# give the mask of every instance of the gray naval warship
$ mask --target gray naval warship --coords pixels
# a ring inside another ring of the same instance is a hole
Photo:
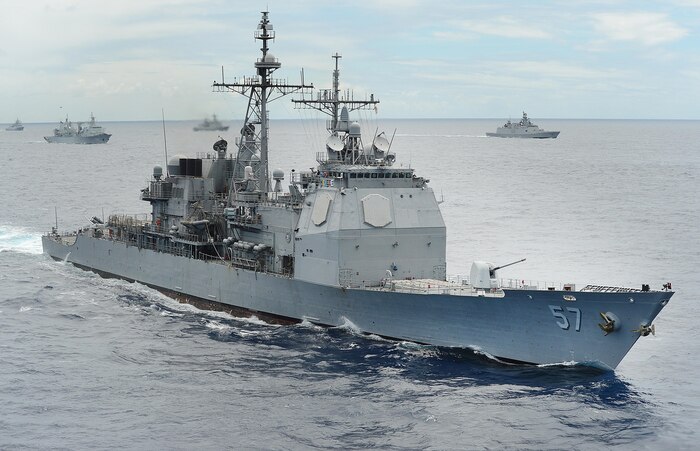
[[[490,137],[521,138],[537,138],[541,139],[548,138],[557,138],[560,132],[561,131],[547,131],[532,123],[525,112],[524,111],[521,119],[518,123],[514,123],[509,119],[502,127],[498,127],[496,133],[487,132],[486,135]]]
[[[104,276],[140,282],[184,302],[211,309],[287,322],[305,321],[324,326],[354,325],[360,331],[385,337],[444,347],[469,348],[507,361],[537,364],[571,362],[613,370],[639,338],[655,331],[652,322],[673,295],[670,284],[658,290],[589,285],[578,289],[570,284],[559,289],[500,282],[497,265],[481,261],[474,262],[468,279],[446,278],[446,229],[436,196],[426,180],[411,169],[396,167],[390,140],[382,132],[364,140],[360,125],[349,117],[353,110],[374,108],[378,102],[373,95],[360,101],[339,89],[338,53],[335,57],[332,88],[313,92],[313,85],[291,84],[271,76],[282,65],[267,49],[275,34],[265,11],[253,37],[262,42],[262,55],[254,64],[257,75],[213,84],[213,91],[238,93],[248,98],[247,114],[233,153],[228,153],[228,143],[221,138],[213,146],[213,152],[195,157],[172,157],[164,169],[157,165],[140,198],[153,206],[149,220],[113,214],[106,222],[94,217],[92,225],[78,232],[62,234],[56,229],[42,237],[44,253]],[[284,171],[268,169],[268,103],[272,100],[296,92],[295,107],[316,109],[329,115],[327,146],[316,154],[317,166],[310,171],[292,172],[288,190],[283,190]]]
[[[211,118],[213,119],[205,118],[203,122],[192,128],[195,131],[227,131],[229,128],[229,126],[225,126],[220,122],[215,114]]]
[[[22,122],[21,122],[18,117],[15,122],[15,123],[9,125],[5,130],[8,131],[22,131],[24,130],[24,126]]]
[[[61,121],[58,127],[54,129],[53,135],[44,137],[45,140],[50,143],[90,144],[105,143],[110,139],[111,135],[105,132],[102,126],[96,124],[94,115],[91,114],[91,120],[86,124],[79,122],[75,124],[69,120]]]

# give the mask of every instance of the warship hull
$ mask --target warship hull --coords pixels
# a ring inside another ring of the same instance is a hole
[[[318,325],[335,326],[351,323],[360,331],[393,339],[447,347],[469,348],[509,361],[536,364],[553,364],[572,362],[608,370],[615,368],[640,336],[638,327],[650,324],[674,293],[668,291],[602,293],[598,292],[518,289],[504,289],[501,297],[452,295],[441,293],[409,293],[392,291],[388,288],[347,288],[310,283],[283,276],[235,267],[222,260],[201,260],[150,250],[107,238],[80,234],[67,237],[48,235],[42,237],[43,251],[54,259],[65,261],[107,277],[114,277],[147,285],[181,301],[240,314],[244,312],[294,322],[306,320]],[[600,329],[601,313],[613,313],[617,320],[615,331],[606,334]]]
[[[488,132],[485,134],[489,137],[516,138],[533,138],[538,139],[557,138],[560,132],[558,131],[545,131],[541,132],[527,133],[518,132],[508,133],[509,132],[502,133],[498,133]]]
[[[229,128],[229,126],[210,127],[202,126],[196,126],[192,129],[195,131],[227,131]]]
[[[111,134],[104,133],[99,135],[89,136],[47,136],[43,138],[50,143],[56,143],[79,144],[94,144],[105,143],[109,141]]]

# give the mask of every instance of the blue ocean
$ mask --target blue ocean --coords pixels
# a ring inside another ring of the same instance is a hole
[[[504,120],[367,120],[363,133],[385,130],[400,164],[429,179],[441,205],[448,232],[447,274],[467,274],[474,259],[502,264],[527,257],[526,262],[502,270],[501,277],[543,282],[632,286],[672,284],[676,294],[655,321],[656,335],[641,338],[614,373],[570,365],[531,366],[507,364],[471,350],[446,349],[361,335],[350,325],[327,329],[304,323],[285,326],[198,309],[178,302],[140,284],[104,278],[43,256],[40,237],[57,224],[61,231],[78,230],[93,216],[149,213],[149,204],[138,198],[156,165],[166,164],[161,122],[102,123],[113,138],[105,145],[48,144],[43,138],[56,124],[27,124],[24,132],[0,132],[0,449],[576,449],[698,449],[700,416],[700,128],[699,121],[552,120],[532,118],[542,128],[562,131],[558,139],[530,140],[487,138]],[[309,115],[296,120],[271,120],[271,168],[304,170],[316,165],[315,152],[324,150],[325,134],[320,118]],[[233,121],[228,132],[192,132],[194,122],[166,122],[167,154],[190,156],[210,152],[219,135],[233,143],[242,124]]]

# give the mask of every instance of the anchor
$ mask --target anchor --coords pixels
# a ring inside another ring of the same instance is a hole
[[[652,325],[641,324],[639,328],[632,331],[640,334],[640,335],[645,337],[651,334],[655,336],[655,327],[652,323]]]
[[[600,312],[600,315],[604,322],[603,324],[599,323],[598,325],[604,333],[604,335],[607,335],[615,330],[615,319],[611,318],[607,313]]]

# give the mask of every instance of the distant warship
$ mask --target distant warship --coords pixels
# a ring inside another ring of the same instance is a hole
[[[102,126],[96,125],[94,115],[91,115],[91,121],[86,125],[81,122],[74,124],[66,118],[65,122],[61,121],[58,127],[54,131],[54,135],[43,138],[50,143],[94,144],[99,143],[106,143],[112,135],[105,132]]]
[[[364,136],[360,124],[351,118],[351,111],[374,108],[380,102],[372,96],[359,101],[350,91],[340,93],[338,61],[342,57],[336,53],[332,87],[312,94],[313,85],[293,84],[271,76],[282,64],[269,52],[268,45],[275,35],[265,11],[253,37],[262,43],[255,76],[213,84],[214,91],[239,93],[248,99],[244,123],[232,154],[227,153],[229,144],[221,138],[213,146],[213,152],[195,157],[173,156],[164,169],[158,165],[140,197],[153,207],[148,220],[112,214],[106,222],[94,217],[91,225],[75,233],[60,233],[55,229],[41,238],[45,254],[102,275],[143,283],[177,299],[203,307],[288,322],[306,321],[325,326],[352,324],[362,332],[425,344],[475,349],[508,361],[538,364],[573,362],[608,369],[614,369],[640,337],[654,332],[652,322],[673,295],[669,283],[657,291],[644,284],[641,289],[588,285],[582,288],[524,285],[520,280],[502,281],[497,272],[506,266],[480,261],[473,262],[469,278],[446,277],[446,229],[437,199],[427,180],[405,166],[397,167],[392,142],[383,132]],[[295,92],[294,106],[314,109],[329,115],[327,144],[315,154],[318,165],[310,170],[292,171],[288,192],[283,189],[284,171],[268,169],[269,140],[268,102]]]
[[[8,131],[22,131],[24,130],[24,126],[21,121],[17,119],[14,124],[9,125],[5,130]]]
[[[214,113],[211,120],[209,118],[205,118],[202,123],[194,127],[194,131],[227,131],[229,128],[229,126],[224,126],[217,118]]]
[[[492,137],[519,138],[557,138],[560,132],[558,131],[548,131],[544,130],[532,123],[524,111],[522,118],[519,123],[513,123],[509,120],[501,127],[499,127],[495,133],[486,133],[487,136]]]

